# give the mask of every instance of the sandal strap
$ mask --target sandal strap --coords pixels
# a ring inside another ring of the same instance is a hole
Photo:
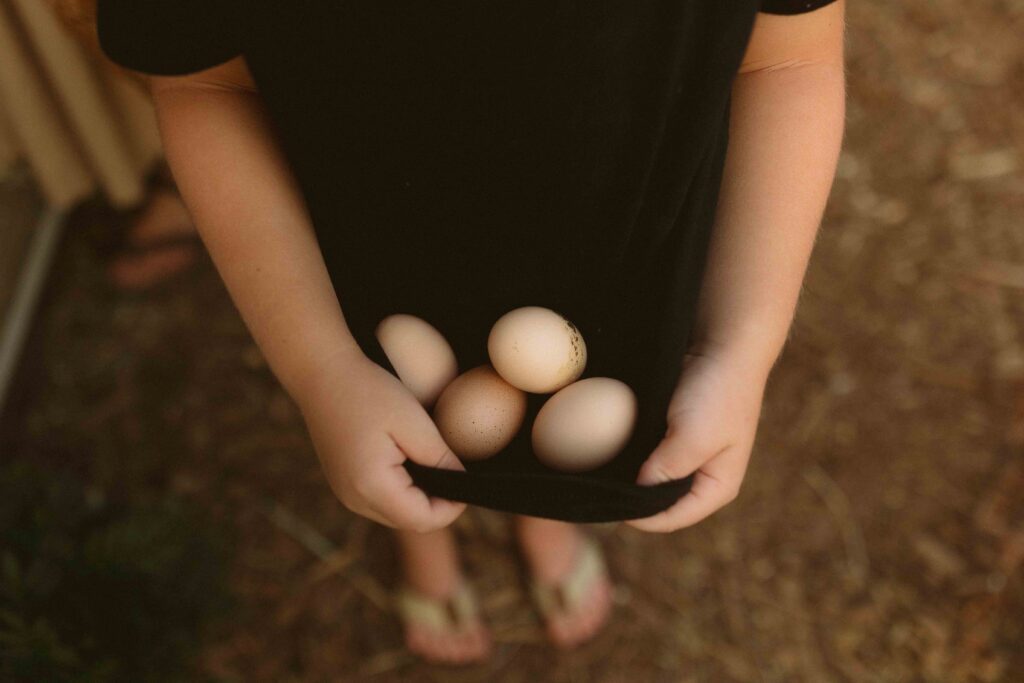
[[[395,605],[400,614],[407,620],[426,624],[439,631],[459,631],[467,627],[479,612],[475,593],[468,582],[463,581],[448,599],[431,598],[404,583],[395,593]]]
[[[172,247],[183,246],[194,246],[205,248],[203,241],[198,234],[193,231],[173,234],[147,240],[140,243],[134,243],[127,239],[120,248],[121,253],[132,255],[141,255]]]
[[[588,535],[583,535],[575,563],[569,574],[560,582],[553,584],[544,584],[530,580],[531,595],[544,617],[549,617],[563,610],[574,611],[585,597],[593,581],[607,572],[607,568],[599,542]]]

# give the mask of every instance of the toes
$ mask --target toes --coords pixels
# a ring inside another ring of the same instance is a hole
[[[489,653],[491,646],[489,634],[481,623],[463,633],[456,635],[411,626],[407,631],[406,640],[408,648],[413,652],[433,662],[446,663],[463,663],[481,659]]]
[[[606,583],[602,582],[601,586],[589,611],[585,632],[585,638],[595,634],[606,621],[609,612],[610,600],[610,586]]]
[[[449,639],[453,660],[459,662],[467,661],[472,655],[470,638],[468,633],[464,633]]]
[[[462,644],[462,652],[464,659],[468,661],[477,659],[483,654],[484,648],[484,644],[478,627],[474,627],[473,629],[467,632],[461,640]]]
[[[463,652],[466,660],[478,660],[484,657],[489,653],[490,647],[490,640],[485,628],[482,624],[478,624],[467,633],[462,641],[464,648]]]
[[[410,627],[407,638],[407,645],[411,651],[430,661],[447,661],[450,657],[447,643],[435,633],[421,626]]]
[[[488,649],[487,644],[479,629],[475,629],[459,639],[459,660],[464,662],[481,660],[487,653]]]
[[[439,651],[443,659],[448,662],[457,662],[461,659],[458,640],[446,634],[437,634],[435,637]]]
[[[560,613],[556,616],[552,616],[547,619],[547,630],[549,638],[553,643],[561,647],[567,647],[571,645],[574,632],[574,623],[579,619],[579,612],[572,614],[568,614]]]
[[[557,645],[564,647],[568,647],[572,645],[572,639],[573,633],[571,627],[571,622],[569,618],[564,618],[556,617],[551,619],[548,625],[548,632],[551,640]]]
[[[490,653],[493,647],[493,640],[488,630],[482,626],[478,631],[478,641],[482,655],[486,655]]]
[[[592,633],[594,622],[594,603],[590,603],[582,608],[578,616],[570,624],[569,629],[570,633],[569,640],[573,645],[578,644],[585,640]]]
[[[406,643],[410,651],[422,656],[426,656],[430,653],[429,648],[429,644],[425,635],[419,628],[413,627],[408,627],[406,634]]]
[[[608,580],[603,580],[593,589],[591,599],[583,602],[575,613],[569,616],[552,618],[548,626],[549,635],[556,645],[567,648],[572,647],[590,638],[597,633],[606,622],[611,602],[611,586]]]

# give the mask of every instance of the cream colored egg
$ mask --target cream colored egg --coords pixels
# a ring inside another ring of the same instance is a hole
[[[561,471],[576,472],[594,469],[613,459],[629,441],[636,421],[637,405],[635,394],[629,386],[620,380],[604,377],[590,377],[570,384],[550,397],[539,410],[532,427],[532,448],[537,458],[547,466]]]
[[[392,314],[381,320],[375,331],[376,337],[402,383],[410,390],[421,404],[427,407],[433,405],[442,391],[458,374],[456,357],[450,345],[438,330],[421,318],[407,314]]]
[[[455,454],[465,460],[480,460],[495,455],[511,442],[523,423],[527,408],[527,398],[525,393],[503,380],[488,363],[471,369],[459,376],[445,388],[438,399],[433,411],[433,417],[443,438]]]
[[[513,386],[531,393],[552,393],[573,382],[583,374],[587,359],[586,345],[580,332],[569,320],[551,309],[535,306],[527,306],[512,310],[497,320],[490,331],[487,342],[489,358],[496,371]]]

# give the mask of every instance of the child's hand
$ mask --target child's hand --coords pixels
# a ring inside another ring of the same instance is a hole
[[[649,517],[624,522],[638,529],[654,532],[670,532],[696,523],[733,500],[737,495],[746,470],[758,423],[767,373],[731,356],[696,351],[686,355],[681,376],[668,409],[668,428],[665,436],[640,469],[636,483],[648,485],[685,477],[696,472],[691,491],[665,511]]]
[[[466,504],[427,496],[423,490],[415,486],[403,463],[407,458],[424,465],[446,469],[465,469],[442,438],[430,416],[413,395],[394,375],[364,355],[356,354],[328,369],[297,399],[327,479],[335,495],[352,511],[390,527],[424,532],[448,526],[465,510]]]

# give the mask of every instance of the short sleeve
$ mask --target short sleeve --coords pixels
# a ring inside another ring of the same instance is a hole
[[[760,11],[771,14],[786,15],[791,15],[800,14],[812,11],[833,3],[836,0],[761,0]]]
[[[233,0],[97,0],[97,30],[100,47],[109,59],[126,68],[154,75],[179,75],[206,69],[229,60],[242,52],[241,13],[232,11]]]

